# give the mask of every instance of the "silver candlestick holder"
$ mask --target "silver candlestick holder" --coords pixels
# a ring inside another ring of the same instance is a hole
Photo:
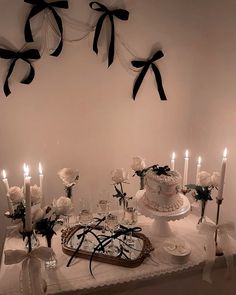
[[[218,237],[218,229],[217,227],[219,223],[220,210],[222,202],[223,202],[223,198],[221,199],[216,198],[217,206],[216,222],[215,238],[216,254],[216,256],[222,256],[224,254],[222,250],[219,246],[217,241]]]

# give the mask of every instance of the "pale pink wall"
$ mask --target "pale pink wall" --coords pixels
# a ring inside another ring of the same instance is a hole
[[[215,160],[220,165],[219,154],[226,144],[231,151],[230,158],[232,172],[234,159],[233,148],[235,141],[233,137],[234,120],[233,81],[236,71],[233,65],[235,61],[236,37],[234,31],[236,20],[232,13],[236,5],[235,1],[223,1],[151,0],[145,1],[124,1],[130,13],[130,20],[119,24],[119,34],[139,58],[148,56],[153,45],[159,43],[166,56],[158,62],[162,74],[164,86],[169,99],[166,103],[159,100],[153,76],[149,72],[134,103],[130,97],[135,76],[123,67],[116,58],[115,62],[107,71],[107,63],[93,53],[91,47],[93,36],[77,43],[65,44],[62,55],[56,59],[45,54],[41,60],[35,63],[36,77],[31,85],[25,86],[18,83],[21,73],[19,69],[11,85],[12,95],[6,100],[1,91],[0,124],[1,143],[0,148],[0,169],[4,168],[8,171],[11,184],[21,185],[23,162],[28,162],[32,168],[37,166],[40,159],[45,169],[45,198],[49,200],[63,193],[63,187],[56,174],[61,167],[78,167],[81,177],[75,197],[75,202],[84,194],[90,195],[95,201],[102,190],[112,190],[109,171],[120,166],[129,169],[133,155],[142,155],[150,163],[166,164],[173,149],[178,153],[177,167],[181,172],[183,167],[182,154],[185,148],[189,147],[194,158],[199,150],[208,159],[210,167]],[[23,25],[28,6],[18,0],[0,0],[0,35],[19,47],[23,44]],[[91,15],[88,6],[89,1],[70,1],[72,16],[85,20]],[[137,180],[132,179],[128,191],[133,195],[138,187]],[[226,192],[233,192],[233,177],[228,177]],[[5,61],[0,60],[2,81],[5,74]],[[2,184],[1,187],[2,203],[1,212],[6,208]],[[222,127],[215,127],[215,121],[220,123]],[[32,172],[35,182],[38,173]],[[229,215],[233,212],[228,202]],[[219,130],[222,136],[215,137]],[[194,165],[191,161],[192,175]]]

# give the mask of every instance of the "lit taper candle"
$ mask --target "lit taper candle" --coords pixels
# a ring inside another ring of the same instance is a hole
[[[9,185],[6,173],[5,169],[4,171],[3,169],[2,174],[3,179],[2,179],[5,185],[6,190],[6,194],[8,206],[8,209],[10,214],[14,214],[12,213],[14,212],[12,204],[9,197]]]
[[[172,153],[171,162],[171,170],[174,171],[175,167],[175,160],[176,156],[175,152]]]
[[[187,185],[188,177],[188,173],[189,157],[189,152],[187,149],[185,152],[184,164],[184,168],[183,181],[183,186]]]
[[[39,169],[39,176],[40,186],[41,196],[43,196],[43,172],[41,163],[39,161],[38,171]]]
[[[200,172],[201,168],[201,162],[202,160],[200,155],[198,158],[197,164],[196,175],[196,184],[199,184],[199,176],[198,176]]]
[[[25,166],[25,172],[24,170],[25,176],[25,192],[24,190],[25,196],[25,231],[27,232],[31,232],[32,230],[32,224],[31,207],[31,198],[30,185],[30,181],[31,177],[29,175],[29,167],[27,166]]]
[[[227,148],[225,148],[223,154],[222,164],[221,169],[220,182],[217,198],[218,200],[222,200],[223,198],[223,194],[224,182],[226,169],[227,155]]]

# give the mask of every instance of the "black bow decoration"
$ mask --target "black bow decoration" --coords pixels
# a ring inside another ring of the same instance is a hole
[[[123,21],[128,20],[129,14],[128,10],[120,9],[110,10],[104,5],[98,2],[94,1],[89,4],[92,9],[96,11],[103,12],[103,13],[100,17],[97,22],[94,38],[93,43],[93,50],[97,55],[98,53],[98,45],[97,45],[99,37],[102,27],[104,21],[107,16],[108,16],[111,24],[111,36],[109,48],[108,59],[108,67],[113,63],[114,57],[115,37],[115,33],[114,20],[113,18],[114,16]],[[99,7],[94,8],[94,4],[95,4]]]
[[[32,17],[33,17],[45,9],[49,9],[52,13],[57,24],[58,28],[60,32],[60,41],[57,47],[53,53],[50,55],[55,56],[59,56],[62,50],[63,46],[63,29],[62,20],[61,18],[56,11],[55,8],[61,8],[66,9],[70,6],[68,6],[68,2],[67,0],[63,0],[51,2],[48,3],[43,0],[24,0],[24,2],[34,5],[33,6],[31,10],[26,21],[24,33],[26,42],[34,42],[33,37],[31,29],[30,21]]]
[[[135,82],[133,89],[133,99],[135,100],[136,95],[148,70],[150,66],[151,66],[154,73],[156,79],[157,87],[160,97],[161,100],[167,100],[165,93],[163,88],[161,75],[159,70],[155,64],[153,63],[157,60],[163,57],[164,55],[164,53],[160,50],[158,50],[152,57],[151,59],[144,61],[139,60],[135,60],[131,62],[134,67],[138,68],[142,68],[142,69]]]
[[[167,173],[171,170],[170,169],[168,166],[162,166],[164,167],[154,165],[153,167],[153,171],[158,175],[161,176],[159,175],[164,175],[171,176]]]
[[[26,78],[23,79],[20,83],[26,84],[30,84],[33,80],[35,75],[35,71],[30,61],[28,60],[35,59],[39,59],[40,57],[39,51],[36,49],[31,49],[20,52],[16,52],[11,50],[0,48],[0,58],[7,59],[12,59],[12,61],[8,70],[8,73],[5,80],[4,87],[4,92],[7,97],[11,92],[9,86],[9,79],[14,69],[16,63],[18,59],[21,59],[30,65],[30,71]]]

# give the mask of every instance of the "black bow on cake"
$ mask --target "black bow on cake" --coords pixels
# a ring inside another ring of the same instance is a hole
[[[63,27],[61,18],[56,11],[55,8],[60,8],[67,9],[68,7],[68,2],[67,0],[63,0],[51,2],[48,3],[43,0],[24,0],[24,2],[34,5],[33,6],[31,10],[26,21],[24,33],[26,42],[34,42],[33,37],[31,29],[30,21],[32,17],[33,17],[45,9],[49,9],[52,13],[57,24],[58,28],[60,32],[60,41],[57,47],[53,53],[50,55],[55,56],[59,56],[62,50],[63,46]]]
[[[114,57],[115,36],[114,20],[113,18],[114,16],[121,20],[128,20],[129,14],[128,10],[120,9],[110,10],[104,5],[98,2],[94,1],[89,4],[92,9],[103,13],[98,20],[96,27],[93,43],[93,49],[96,54],[98,54],[98,45],[97,45],[102,26],[105,19],[108,16],[110,20],[111,26],[111,36],[109,48],[108,59],[108,67],[113,63]],[[94,5],[95,4],[99,7],[95,8],[94,9]]]
[[[165,93],[163,88],[161,75],[159,70],[155,64],[153,63],[157,60],[163,57],[164,55],[162,51],[160,50],[158,50],[153,56],[151,59],[144,61],[140,61],[136,60],[131,62],[134,67],[138,68],[142,68],[141,72],[140,73],[135,82],[133,89],[133,99],[135,100],[136,95],[147,72],[150,66],[151,66],[156,78],[157,87],[160,97],[161,100],[167,100]]]
[[[171,170],[167,165],[162,167],[160,166],[155,165],[153,166],[153,170],[157,175],[161,176],[159,175],[164,175],[171,176],[167,173]]]
[[[10,50],[0,48],[0,58],[7,59],[12,59],[12,61],[8,70],[8,73],[5,80],[4,87],[4,92],[7,97],[11,92],[9,86],[9,79],[14,69],[16,63],[18,59],[21,59],[30,65],[30,71],[26,78],[23,79],[20,83],[26,84],[30,84],[33,80],[35,75],[35,71],[30,61],[28,60],[35,59],[39,59],[40,57],[39,51],[36,49],[32,49],[26,50],[22,52],[17,52]]]

